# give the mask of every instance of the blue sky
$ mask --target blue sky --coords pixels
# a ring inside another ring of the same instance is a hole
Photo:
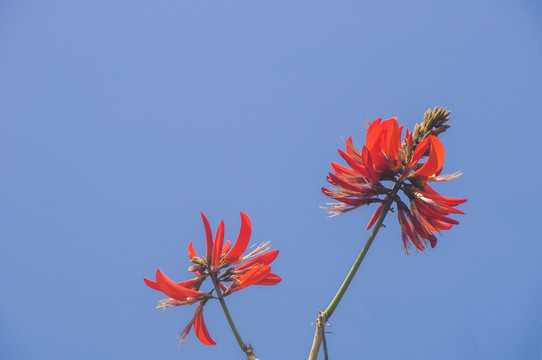
[[[329,219],[319,207],[327,201],[320,191],[332,161],[341,161],[336,150],[343,147],[341,137],[353,136],[357,145],[364,142],[363,120],[395,116],[411,130],[428,108],[438,105],[452,109],[451,129],[441,137],[447,152],[444,173],[465,172],[458,180],[434,186],[443,195],[468,198],[459,226],[443,234],[435,249],[405,257],[401,251],[400,233],[395,216],[389,217],[331,322],[328,344],[332,358],[423,359],[539,359],[542,353],[542,283],[540,221],[540,107],[542,96],[542,6],[537,1],[398,1],[364,2],[283,1],[267,2],[126,1],[88,2],[58,1],[3,1],[0,5],[0,265],[3,287],[0,297],[0,357],[8,359],[195,359],[242,359],[242,355],[216,302],[206,305],[205,321],[218,346],[205,347],[192,334],[179,349],[173,338],[192,317],[193,308],[177,308],[161,313],[154,307],[163,296],[145,286],[142,277],[152,277],[158,266],[177,281],[188,279],[186,247],[191,240],[203,249],[203,228],[198,211],[205,211],[214,229],[224,218],[227,239],[237,236],[240,210],[252,217],[254,244],[268,239],[280,253],[272,268],[284,281],[275,287],[253,287],[227,298],[240,333],[262,359],[302,359],[308,355],[317,311],[326,307],[368,236],[365,226],[375,208],[367,208]]]

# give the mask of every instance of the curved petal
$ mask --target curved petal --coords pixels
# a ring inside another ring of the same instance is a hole
[[[158,268],[156,274],[157,283],[163,293],[172,298],[178,300],[182,301],[186,301],[188,297],[197,299],[205,295],[205,294],[195,290],[187,288],[178,284],[174,282],[170,279]]]
[[[231,247],[231,243],[228,239],[223,246],[222,255],[225,255],[230,249]]]
[[[440,231],[444,230],[448,230],[452,228],[453,224],[445,223],[432,218],[424,218],[425,223],[424,224],[426,228],[430,231],[440,232]]]
[[[408,237],[418,250],[422,251],[425,249],[419,238],[414,230],[414,226],[413,225],[405,215],[404,211],[403,210],[399,210],[398,214],[399,220],[401,226],[405,231],[408,236]]]
[[[194,330],[196,334],[196,335],[202,344],[209,346],[216,345],[216,343],[210,335],[206,327],[203,317],[203,310],[201,310],[201,311],[196,317],[194,323]]]
[[[235,263],[239,262],[242,255],[245,251],[248,245],[250,239],[251,233],[251,225],[250,218],[244,213],[240,211],[241,217],[241,225],[239,234],[237,239],[232,248],[229,252],[223,259],[229,263]]]
[[[391,119],[386,120],[380,123],[380,119],[377,119],[379,123],[375,124],[376,121],[371,124],[367,134],[366,143],[365,145],[370,153],[373,162],[374,168],[380,171],[385,170],[388,166],[386,156],[386,133],[391,124],[389,120]],[[367,162],[365,166],[368,166]]]
[[[367,202],[368,200],[360,194],[361,195],[356,195],[356,198],[350,198],[340,194],[335,193],[330,190],[326,188],[322,188],[321,190],[323,194],[331,198],[342,202],[348,205],[352,206],[356,206]]]
[[[156,281],[153,281],[149,279],[145,278],[144,277],[144,281],[146,285],[153,289],[158,291],[162,291],[160,287]]]
[[[406,129],[405,132],[405,138],[407,142],[407,144],[410,148],[412,146],[413,142],[412,137],[412,133],[409,133],[408,129]]]
[[[430,241],[433,248],[435,243],[436,245],[437,240],[436,236],[429,231],[422,223],[425,221],[422,215],[416,210],[416,212],[410,212],[406,213],[414,227],[415,230],[418,234],[422,238]]]
[[[349,156],[356,161],[360,162],[361,161],[361,154],[354,146],[352,141],[352,137],[350,137],[345,141],[346,145],[346,151]]]
[[[430,205],[420,200],[416,199],[414,201],[420,213],[428,219],[433,219],[442,222],[455,225],[459,225],[459,222],[453,219],[447,217],[440,213],[436,210]]]
[[[212,265],[214,266],[219,263],[221,257],[223,245],[224,237],[224,221],[221,221],[218,227],[215,238],[214,242],[214,246],[212,258]]]
[[[385,131],[383,134],[383,138],[382,149],[384,153],[388,159],[394,161],[398,161],[398,152],[401,147],[400,130],[397,122],[397,118],[393,118],[383,121],[382,123],[385,127]]]
[[[368,128],[367,133],[365,145],[368,149],[372,151],[380,147],[380,135],[382,131],[381,122],[381,118],[379,118],[370,123],[369,130]],[[377,150],[380,151],[380,149]]]
[[[331,166],[333,170],[337,175],[341,174],[342,175],[343,174],[351,176],[359,176],[356,172],[351,169],[345,167],[336,163],[332,162],[331,165]]]
[[[339,149],[338,151],[340,155],[353,170],[363,177],[368,176],[368,170],[365,164],[363,164],[355,160],[346,153]]]
[[[195,289],[196,287],[196,283],[201,279],[199,278],[193,278],[195,279],[186,280],[186,281],[175,283],[178,285],[187,288],[191,289]]]
[[[425,138],[418,144],[411,158],[409,165],[410,168],[414,167],[425,153],[430,144],[430,142],[429,138]]]
[[[442,170],[445,158],[445,151],[444,147],[442,143],[436,136],[430,135],[430,137],[432,140],[432,147],[434,147],[437,157],[438,164],[437,165],[437,169],[436,173],[440,173],[441,169]]]
[[[372,227],[377,220],[381,213],[383,209],[383,203],[381,203],[374,213],[369,222],[366,228],[368,230]]]
[[[440,173],[444,160],[444,148],[441,142],[434,136],[430,135],[428,138],[431,144],[430,151],[429,155],[424,165],[419,169],[411,175],[424,179],[437,173]]]
[[[345,180],[340,178],[334,174],[333,173],[329,173],[328,182],[336,186],[350,190],[357,192],[365,192],[368,190],[361,186],[351,183]]]
[[[282,279],[278,275],[270,273],[265,278],[255,283],[254,285],[264,285],[269,286],[278,284]]]
[[[212,257],[213,245],[212,233],[210,225],[206,217],[203,213],[204,212],[200,212],[203,222],[205,231],[206,239],[206,254],[208,263],[210,261]]]
[[[456,206],[461,204],[467,201],[467,199],[455,198],[442,196],[428,185],[429,184],[425,184],[423,191],[418,190],[419,193],[428,198],[435,200],[436,202],[448,204],[446,205],[450,206]]]
[[[363,160],[364,161],[367,174],[367,176],[371,182],[371,183],[376,185],[380,183],[376,174],[375,170],[375,166],[373,160],[374,160],[368,148],[364,147],[362,150],[362,154]]]
[[[269,275],[272,266],[266,265],[261,265],[248,271],[236,280],[232,287],[235,288],[232,290],[237,291],[243,289],[247,287],[255,284],[264,279]]]
[[[267,265],[271,263],[278,256],[279,250],[273,250],[267,252],[252,259],[242,264],[235,268],[235,270],[241,270],[257,265]]]
[[[200,279],[199,278],[196,278],[185,281],[176,283],[176,284],[186,288],[195,289],[196,282]],[[145,278],[144,279],[145,284],[155,290],[163,292],[159,285],[157,281],[153,281],[149,279]]]
[[[193,246],[193,244],[191,240],[188,246],[188,254],[190,259],[197,258],[198,258],[198,256]]]

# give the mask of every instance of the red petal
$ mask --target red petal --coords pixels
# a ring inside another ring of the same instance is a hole
[[[190,259],[197,258],[198,258],[198,256],[193,246],[193,244],[191,240],[188,247],[188,254]]]
[[[212,258],[212,254],[213,248],[214,246],[212,237],[212,233],[209,222],[208,221],[206,217],[203,213],[204,212],[200,212],[201,214],[204,226],[206,238],[206,252],[207,260],[209,263]]]
[[[230,249],[231,247],[231,243],[228,239],[224,245],[222,252],[222,255],[226,254]]]
[[[374,125],[375,122],[372,123],[369,129],[366,140],[366,146],[371,155],[374,167],[380,171],[385,170],[388,166],[385,156],[386,147],[385,146],[385,137],[387,129],[389,126],[389,121],[384,121],[384,122]],[[368,168],[369,164],[365,163]]]
[[[433,231],[439,232],[443,230],[447,230],[451,229],[453,225],[448,223],[441,222],[432,218],[428,218],[426,219],[425,220],[425,226],[428,230]]]
[[[425,163],[422,167],[412,174],[412,175],[423,179],[433,175],[441,171],[444,160],[445,155],[443,146],[441,142],[435,136],[431,135],[428,138],[431,144],[430,152],[428,157]]]
[[[360,175],[364,177],[368,175],[367,170],[365,164],[358,162],[341,150],[339,149],[338,151],[342,158],[346,161],[348,165]]]
[[[239,234],[237,239],[229,253],[223,258],[229,263],[237,263],[242,255],[245,251],[248,245],[250,239],[251,233],[251,225],[250,218],[244,213],[240,211],[241,217],[241,225]]]
[[[412,146],[413,142],[412,137],[412,133],[409,133],[407,128],[406,132],[405,137],[407,140],[407,144],[410,148]]]
[[[376,185],[376,184],[380,184],[380,183],[376,174],[374,167],[373,159],[368,148],[364,147],[362,151],[362,154],[363,160],[365,164],[367,173],[367,176],[371,182],[372,183]]]
[[[354,146],[352,142],[352,138],[350,136],[346,141],[346,145],[347,154],[354,159],[354,160],[359,162],[362,161],[361,158],[361,154]]]
[[[414,213],[408,213],[407,215],[411,221],[413,225],[415,230],[418,234],[421,237],[430,241],[432,245],[433,248],[435,243],[436,245],[437,240],[436,236],[429,231],[429,230],[421,223],[425,221],[423,218],[419,219],[418,218]],[[417,212],[418,216],[423,216]]]
[[[199,279],[200,278],[195,278],[193,279],[177,283],[176,284],[184,287],[193,289],[195,288],[195,284]],[[157,282],[146,278],[144,278],[145,283],[150,287],[155,290],[160,291],[162,291],[160,287]]]
[[[383,129],[380,122],[382,118],[378,118],[370,124],[370,126],[367,132],[366,140],[365,145],[370,151],[375,152],[380,152],[380,135]]]
[[[150,280],[146,278],[144,278],[144,282],[151,288],[158,291],[162,291],[157,282],[155,281]]]
[[[418,250],[422,251],[425,249],[423,245],[414,231],[413,226],[406,217],[403,210],[399,210],[398,214],[400,222],[402,227],[405,231],[413,244],[415,245]]]
[[[461,204],[467,201],[467,199],[466,199],[447,197],[442,196],[439,194],[433,189],[430,186],[426,184],[423,190],[424,191],[417,191],[424,196],[434,200],[440,203],[445,203],[450,206],[456,206]]]
[[[400,226],[401,230],[401,238],[403,247],[408,257],[408,254],[410,250],[411,247],[408,236],[406,233],[405,228],[402,226]]]
[[[359,176],[354,171],[350,169],[340,165],[333,162],[331,164],[332,169],[334,170],[336,174],[344,174],[352,176]]]
[[[255,283],[254,285],[265,285],[269,286],[271,285],[275,285],[281,281],[282,279],[278,276],[275,274],[269,273],[266,278]]]
[[[267,265],[271,263],[277,256],[279,252],[279,250],[273,250],[267,252],[252,259],[240,265],[235,268],[237,270],[242,270],[258,264],[262,265],[263,264]]]
[[[447,217],[443,215],[437,211],[431,206],[424,202],[418,199],[416,199],[412,201],[414,201],[417,207],[421,214],[428,218],[434,219],[443,222],[456,225],[460,223],[459,222],[453,219]]]
[[[201,298],[204,294],[198,291],[184,287],[174,282],[170,279],[158,268],[156,274],[157,283],[163,293],[172,298],[178,300],[182,301],[186,301],[187,297],[196,298]]]
[[[321,190],[323,194],[329,197],[343,202],[350,205],[356,205],[360,202],[366,202],[373,195],[369,194],[373,191],[369,188],[365,188],[358,193],[353,193],[352,191],[344,190],[330,190],[324,187]],[[351,193],[353,195],[346,194]],[[348,198],[353,197],[355,198]]]
[[[432,233],[433,237],[427,240],[431,241],[430,242],[431,248],[434,248],[435,247],[437,243],[437,240],[436,235],[435,237]]]
[[[451,213],[458,214],[466,214],[466,213],[460,210],[453,207],[446,205],[448,204],[439,203],[435,201],[437,204],[441,213],[442,213],[445,215],[447,215]]]
[[[418,144],[412,156],[409,166],[411,168],[415,166],[424,154],[429,146],[430,142],[429,138],[425,138]]]
[[[368,134],[369,136],[369,134],[372,130],[375,127],[379,126],[381,121],[381,118],[378,118],[376,119],[369,124]]]
[[[377,220],[381,213],[383,209],[383,205],[382,202],[374,213],[367,226],[367,230],[369,230],[374,224]]]
[[[252,269],[248,271],[240,277],[235,282],[235,291],[243,289],[247,287],[255,284],[264,279],[269,275],[271,268],[269,265],[262,265]]]
[[[216,235],[214,242],[214,247],[213,251],[212,264],[214,267],[219,262],[221,257],[224,238],[224,221],[221,221],[219,225],[217,230]]]
[[[436,137],[432,135],[429,136],[432,140],[432,146],[435,150],[436,155],[438,161],[436,174],[441,172],[444,162],[445,158],[445,152],[444,147],[441,141]]]
[[[339,195],[333,192],[326,188],[322,188],[321,191],[322,189],[323,194],[331,198],[339,201],[351,206],[357,206],[359,205],[367,202],[367,200],[368,199],[359,197],[354,199]]]
[[[398,159],[398,152],[401,146],[400,137],[400,132],[399,127],[397,122],[397,118],[392,118],[384,121],[381,124],[385,126],[386,130],[384,134],[384,141],[382,145],[382,148],[385,154],[390,160],[397,161]]]
[[[193,289],[195,289],[195,285],[199,278],[195,278],[186,281],[175,283],[178,285],[182,286],[186,288]]]
[[[360,186],[346,181],[336,176],[335,174],[329,173],[329,178],[328,181],[332,184],[336,186],[354,191],[359,192],[366,192],[366,189]],[[331,181],[329,181],[330,178]]]
[[[216,345],[216,343],[210,335],[206,327],[203,317],[203,312],[201,311],[196,317],[194,323],[194,330],[196,334],[196,335],[202,344],[209,346]]]

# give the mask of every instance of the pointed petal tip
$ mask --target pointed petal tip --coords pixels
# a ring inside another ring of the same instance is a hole
[[[255,283],[254,285],[261,285],[270,286],[275,285],[281,282],[282,280],[283,279],[279,276],[275,274],[271,273],[269,273],[266,278],[263,279]]]
[[[159,286],[161,291],[168,296],[174,299],[182,301],[186,301],[188,297],[196,299],[206,295],[196,290],[191,289],[177,283],[176,283],[170,279],[158,268],[156,274],[157,285]]]
[[[196,335],[202,344],[209,346],[210,346],[216,345],[216,343],[209,333],[205,324],[202,313],[198,314],[194,322],[194,328]]]
[[[249,216],[245,213],[241,211],[240,213],[241,219],[241,221],[247,223],[250,227],[251,225],[251,221]]]
[[[160,291],[161,291],[161,289],[156,281],[151,280],[146,278],[143,278],[144,281],[146,285],[155,290]]]
[[[237,262],[242,255],[245,251],[249,243],[251,234],[252,225],[249,216],[242,212],[240,212],[241,216],[241,224],[238,236],[236,241],[232,246],[230,251],[225,255],[224,260],[231,263],[233,262]]]

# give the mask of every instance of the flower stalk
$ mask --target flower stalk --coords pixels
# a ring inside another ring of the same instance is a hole
[[[245,351],[244,350],[246,346],[241,337],[234,323],[226,304],[222,293],[218,284],[218,282],[214,276],[213,275],[212,279],[215,290],[219,301],[230,326],[235,337],[239,345],[243,351]]]
[[[254,353],[251,345],[246,345],[242,339],[234,323],[228,308],[225,301],[221,290],[219,286],[219,283],[215,276],[211,276],[215,291],[216,291],[219,301],[232,331],[241,349],[246,355],[248,360],[258,360],[257,356]]]
[[[349,286],[374,240],[379,230],[382,226],[384,220],[398,192],[401,187],[402,183],[397,182],[394,186],[388,197],[383,204],[383,208],[370,235],[338,291],[324,312],[319,312],[315,334],[308,360],[316,360],[322,343],[325,340],[324,335],[324,329],[328,319],[331,317]]]
[[[400,183],[396,183],[391,193],[388,198],[383,204],[383,209],[370,235],[358,256],[351,269],[337,293],[329,305],[324,312],[324,316],[329,319],[335,310],[351,282],[376,236],[390,208],[401,185]]]

